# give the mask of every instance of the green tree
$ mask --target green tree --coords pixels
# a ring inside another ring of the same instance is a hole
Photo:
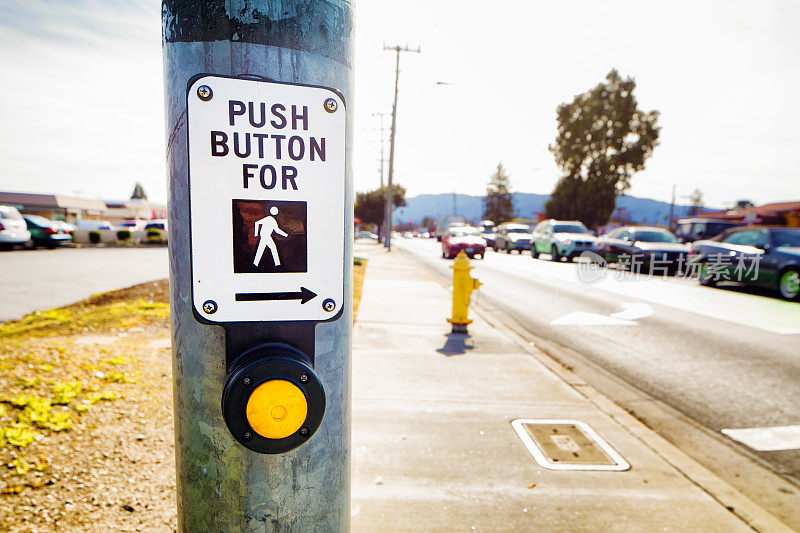
[[[436,223],[435,219],[429,216],[427,216],[422,219],[421,223],[421,227],[424,228],[429,229],[434,227]]]
[[[647,112],[640,110],[633,92],[636,86],[634,79],[630,77],[623,79],[616,70],[612,70],[604,81],[585,93],[575,96],[571,103],[562,103],[557,110],[558,134],[554,144],[549,147],[564,174],[557,183],[545,207],[548,218],[578,219],[592,229],[605,224],[613,213],[617,197],[629,190],[632,174],[645,168],[645,163],[658,143],[660,128],[657,124],[659,112],[655,110]]]
[[[147,195],[145,192],[143,187],[140,182],[136,182],[134,189],[131,195],[131,199],[147,200]]]
[[[702,191],[697,187],[689,196],[690,206],[687,212],[687,217],[693,217],[698,215],[702,211],[704,203],[704,199]]]
[[[510,178],[506,173],[502,163],[498,163],[497,167],[487,186],[486,195],[483,201],[484,205],[484,209],[483,218],[490,220],[497,224],[510,221],[514,218],[514,209],[513,194],[510,187]]]
[[[384,224],[385,210],[385,205],[387,190],[385,186],[374,190],[356,194],[355,207],[354,211],[356,217],[366,224],[374,224],[380,226]],[[394,207],[400,207],[406,205],[405,199],[406,189],[399,185],[393,185],[392,189],[393,195],[393,203]]]

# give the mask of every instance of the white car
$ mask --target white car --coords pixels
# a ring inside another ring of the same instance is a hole
[[[94,231],[101,230],[113,230],[114,226],[108,221],[102,220],[80,220],[75,223],[78,229]]]
[[[18,210],[11,206],[0,205],[0,246],[7,248],[16,245],[27,243],[31,239],[31,235],[27,228],[27,224]]]

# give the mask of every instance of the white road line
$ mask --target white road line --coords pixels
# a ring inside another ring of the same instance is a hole
[[[794,425],[792,426],[783,426],[735,429],[721,429],[722,433],[736,440],[757,451],[774,451],[783,450],[800,449],[800,425]]]
[[[550,322],[551,325],[589,326],[632,326],[637,325],[637,322],[594,313],[576,311],[567,314]]]

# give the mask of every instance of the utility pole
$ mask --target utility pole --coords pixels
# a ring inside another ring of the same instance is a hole
[[[674,216],[674,212],[676,197],[676,186],[677,185],[673,184],[672,192],[672,196],[669,215],[669,219],[668,230],[672,231]]]
[[[353,17],[351,1],[264,0],[254,3],[162,1],[162,35],[165,91],[166,151],[169,187],[169,251],[178,531],[348,531],[350,518],[350,376],[352,297],[353,187],[351,159],[353,92]],[[233,135],[271,137],[307,129],[327,144],[304,146],[305,157],[288,167],[270,153],[260,160],[257,150],[245,157],[234,156]],[[300,242],[302,266],[281,249],[281,240]],[[284,237],[272,240],[267,225],[277,226]],[[215,226],[205,224],[209,212],[215,212]],[[313,271],[318,270],[328,282],[320,283]]]
[[[384,168],[386,160],[384,155],[385,143],[385,139],[384,134],[386,130],[384,123],[384,117],[389,115],[386,113],[372,113],[372,116],[376,116],[380,117],[380,133],[381,137],[380,146],[379,172],[380,176],[380,187],[383,188],[384,186]]]
[[[455,189],[453,192],[453,213],[454,215],[458,215],[457,201],[457,193]]]
[[[402,47],[398,45],[391,47],[384,45],[384,50],[394,50],[396,55],[394,101],[392,109],[392,115],[390,145],[389,167],[387,191],[385,211],[385,241],[384,246],[391,252],[392,211],[393,189],[393,175],[397,111],[399,84],[399,64],[401,52],[411,52],[420,53],[420,46],[413,50],[407,46]]]

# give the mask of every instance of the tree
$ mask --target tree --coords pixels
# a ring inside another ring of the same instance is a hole
[[[436,223],[435,219],[429,216],[425,216],[422,220],[421,223],[421,227],[426,229],[430,229],[434,227]]]
[[[703,207],[704,200],[702,191],[697,187],[689,196],[690,206],[687,212],[687,217],[693,217],[699,214]]]
[[[554,144],[549,147],[563,173],[545,206],[548,218],[576,219],[593,229],[606,223],[614,210],[617,197],[629,190],[631,175],[645,168],[645,162],[651,155],[658,142],[660,127],[656,124],[660,113],[655,110],[647,112],[640,110],[633,92],[636,85],[632,77],[623,79],[615,69],[606,76],[606,80],[587,92],[576,96],[571,103],[562,103],[557,110],[558,134]]]
[[[356,194],[355,209],[355,216],[359,218],[364,224],[375,224],[381,227],[384,223],[385,211],[385,204],[387,191],[387,187],[381,187],[371,191]],[[393,195],[392,199],[394,207],[400,207],[406,205],[405,199],[406,189],[399,185],[393,185],[392,189]]]
[[[136,182],[134,189],[131,195],[131,199],[146,200],[147,196],[145,192],[143,187],[140,182]]]
[[[514,218],[514,209],[513,194],[510,188],[510,178],[506,173],[502,163],[498,163],[495,173],[491,177],[486,190],[486,196],[483,201],[484,205],[484,209],[483,218],[490,220],[497,224],[509,221]]]

